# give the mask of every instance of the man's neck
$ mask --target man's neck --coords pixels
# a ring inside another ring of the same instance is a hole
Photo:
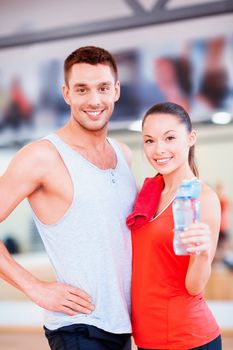
[[[70,145],[78,148],[99,149],[99,150],[104,149],[105,146],[107,141],[107,127],[96,131],[88,130],[79,126],[74,127],[68,123],[64,126],[64,127],[58,130],[57,133],[64,141]]]

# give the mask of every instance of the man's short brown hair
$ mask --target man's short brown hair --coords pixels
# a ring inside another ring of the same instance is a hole
[[[70,70],[74,64],[81,63],[85,63],[93,65],[102,64],[108,65],[111,69],[114,75],[116,80],[118,79],[118,75],[116,62],[113,56],[107,51],[105,49],[93,46],[84,46],[86,47],[81,47],[70,54],[66,59],[64,63],[64,77],[66,85],[68,85],[69,75]]]

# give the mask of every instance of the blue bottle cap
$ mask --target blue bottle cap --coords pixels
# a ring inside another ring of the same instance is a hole
[[[183,180],[177,191],[176,196],[176,198],[191,198],[195,199],[199,197],[201,190],[201,183],[198,179],[194,178],[196,179],[187,180]]]

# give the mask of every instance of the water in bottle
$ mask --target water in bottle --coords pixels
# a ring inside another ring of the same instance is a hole
[[[190,255],[187,251],[188,247],[181,242],[180,238],[180,234],[185,228],[193,223],[199,222],[200,218],[200,202],[198,198],[200,194],[201,184],[199,180],[195,178],[191,180],[183,180],[177,191],[175,199],[172,206],[174,222],[175,227],[174,228],[173,248],[176,255]]]

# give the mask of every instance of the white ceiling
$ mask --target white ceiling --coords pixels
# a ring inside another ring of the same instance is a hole
[[[142,7],[143,10],[149,12],[157,4],[159,0],[71,0],[42,0],[38,1],[34,0],[0,0],[0,37],[26,32],[47,30],[69,26],[71,25],[98,22],[120,18],[128,18],[135,15],[133,8],[137,7],[131,3],[135,3]],[[207,3],[213,3],[220,0],[171,0],[165,1],[167,9],[171,9]]]
[[[59,0],[42,0],[38,1],[26,0],[0,0],[0,21],[1,25],[0,34],[2,36],[20,32],[51,29],[53,28],[66,26],[78,23],[80,24],[88,22],[97,21],[128,16],[132,15],[133,10],[122,0],[113,1],[115,0],[67,0],[63,1]]]

